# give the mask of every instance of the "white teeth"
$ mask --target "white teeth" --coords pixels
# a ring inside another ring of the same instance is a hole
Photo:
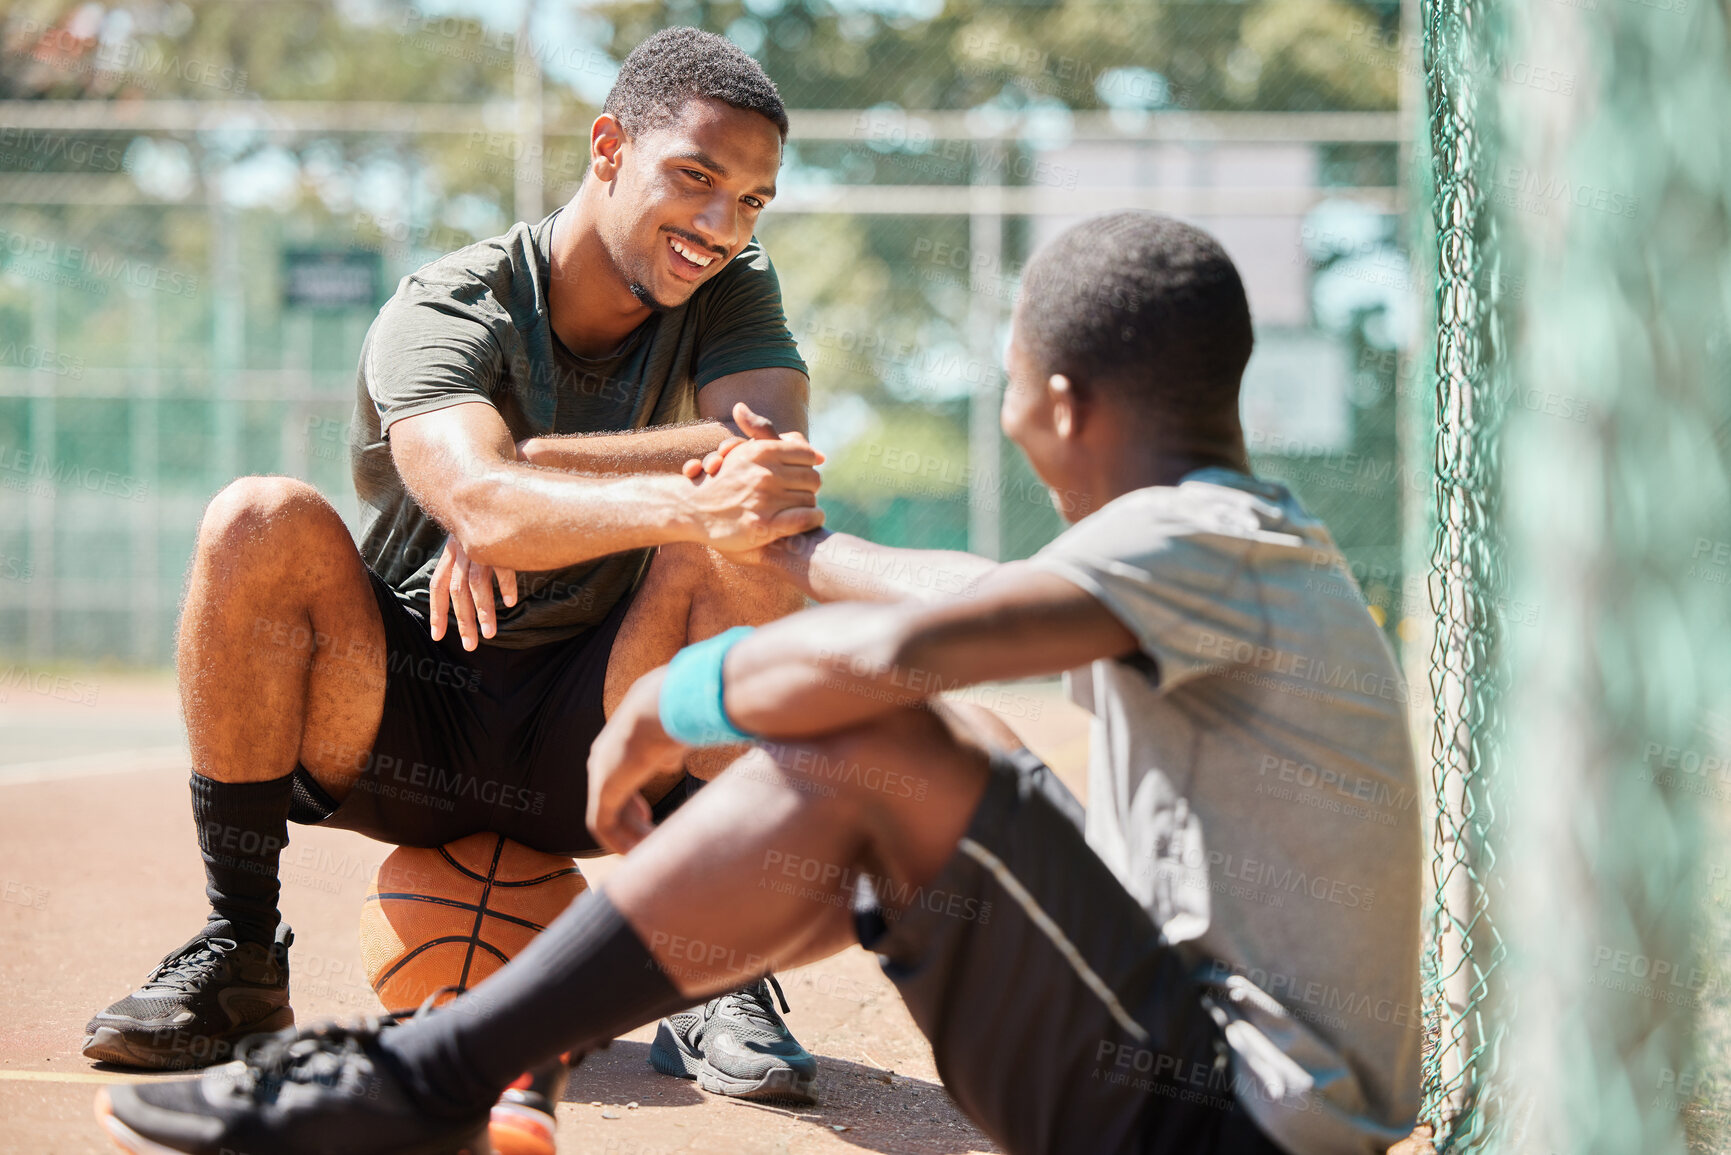
[[[707,255],[701,254],[684,246],[677,240],[671,240],[671,245],[676,252],[700,267],[706,267],[716,259],[713,255]]]

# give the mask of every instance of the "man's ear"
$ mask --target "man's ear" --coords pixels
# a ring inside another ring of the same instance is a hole
[[[617,119],[610,114],[603,113],[593,122],[591,130],[591,170],[599,180],[610,182],[616,177],[621,164],[621,155],[626,143],[626,136]]]
[[[1064,374],[1053,374],[1048,378],[1046,386],[1052,415],[1053,431],[1062,439],[1071,439],[1080,432],[1082,416],[1078,393],[1073,382]]]

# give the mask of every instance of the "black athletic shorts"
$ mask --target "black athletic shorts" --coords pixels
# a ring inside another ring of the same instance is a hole
[[[433,641],[424,614],[402,601],[382,579],[368,571],[385,630],[387,689],[379,730],[365,767],[340,805],[301,766],[295,770],[291,821],[352,830],[394,845],[436,847],[477,832],[497,833],[544,852],[574,856],[601,853],[585,822],[588,750],[604,723],[603,692],[611,649],[632,597],[628,594],[600,623],[572,639],[522,650],[483,645],[466,653],[453,623],[442,641]],[[657,821],[683,802],[697,782],[689,777],[654,807]]]
[[[862,944],[876,953],[932,1047],[943,1083],[954,1099],[995,1140],[1011,1151],[1087,1155],[1278,1155],[1280,1149],[1258,1129],[1233,1096],[1224,1039],[1192,976],[1196,961],[1163,944],[1150,917],[1083,840],[1081,805],[1034,754],[1021,750],[993,758],[989,786],[955,855],[931,885],[893,898],[863,888],[854,915]]]

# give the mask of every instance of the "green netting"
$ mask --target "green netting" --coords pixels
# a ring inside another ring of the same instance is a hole
[[[1505,126],[1497,209],[1513,242],[1505,248],[1527,289],[1511,316],[1511,373],[1523,391],[1545,389],[1571,397],[1582,418],[1560,419],[1524,406],[1505,432],[1504,516],[1516,589],[1543,591],[1542,626],[1510,640],[1511,796],[1505,858],[1510,909],[1508,983],[1519,1005],[1509,1063],[1527,1092],[1519,1149],[1655,1155],[1726,1150],[1722,1081],[1727,1070],[1724,904],[1706,903],[1704,845],[1725,843],[1731,676],[1731,621],[1725,596],[1731,532],[1731,187],[1731,52],[1724,5],[1657,0],[1524,12],[1511,24],[1509,58],[1540,61],[1578,82],[1567,100],[1508,86],[1500,105]]]
[[[1656,1153],[1725,1151],[1731,1027],[1731,911],[1723,833],[1731,827],[1731,611],[1731,259],[1731,55],[1724,6],[1573,0],[1523,8],[1468,0],[1434,0],[1423,8],[1436,263],[1435,498],[1431,590],[1436,616],[1432,660],[1435,908],[1426,958],[1425,1114],[1443,1151]]]
[[[1501,422],[1495,228],[1488,200],[1487,96],[1483,82],[1489,6],[1482,0],[1433,0],[1422,8],[1436,256],[1434,500],[1436,517],[1431,554],[1430,595],[1435,618],[1429,677],[1434,714],[1430,754],[1435,813],[1430,869],[1435,889],[1423,969],[1428,1031],[1424,1056],[1422,1118],[1434,1125],[1442,1149],[1469,1149],[1483,1136],[1486,1114],[1482,1090],[1495,1065],[1500,1028],[1489,1013],[1505,948],[1490,906],[1489,882],[1496,868],[1493,828],[1498,816],[1492,790],[1499,733],[1496,596],[1503,586],[1497,537],[1497,439]]]

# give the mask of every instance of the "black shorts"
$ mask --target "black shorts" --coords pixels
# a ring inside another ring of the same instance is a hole
[[[382,579],[368,571],[385,630],[387,688],[379,730],[366,764],[346,798],[338,805],[302,767],[295,770],[291,821],[352,830],[395,845],[436,847],[477,832],[497,833],[544,852],[580,857],[601,852],[585,824],[588,750],[604,723],[603,692],[611,649],[632,598],[628,594],[600,623],[572,639],[522,650],[483,645],[465,652],[453,624],[442,641],[433,641],[424,613],[402,601]],[[657,820],[683,801],[695,780],[688,779],[655,806]]]
[[[1224,1039],[1193,977],[1195,961],[1163,943],[1150,917],[1083,840],[1080,804],[1035,755],[1022,750],[993,758],[990,784],[956,853],[931,885],[893,898],[864,889],[855,916],[862,944],[875,951],[931,1045],[944,1086],[961,1107],[995,1140],[1011,1152],[1277,1155],[1281,1150],[1258,1129],[1233,1096]]]

